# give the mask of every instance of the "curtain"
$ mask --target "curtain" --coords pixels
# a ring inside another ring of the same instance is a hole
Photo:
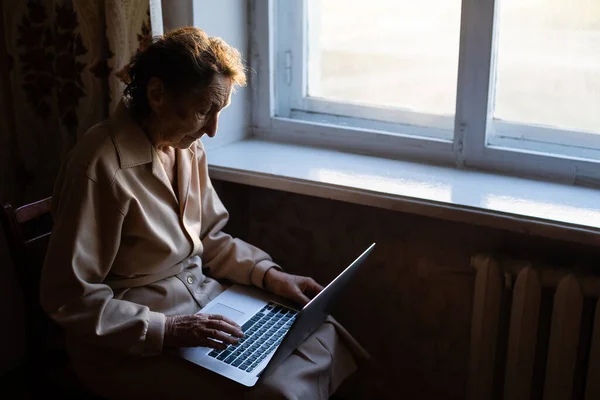
[[[150,0],[54,0],[22,1],[0,0],[0,16],[3,22],[0,28],[0,201],[18,205],[38,200],[51,195],[53,183],[62,160],[88,128],[106,118],[119,102],[123,87],[120,78],[134,51],[148,45],[152,35],[150,19]]]

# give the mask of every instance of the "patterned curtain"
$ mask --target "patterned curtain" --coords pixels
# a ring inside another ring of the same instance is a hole
[[[139,48],[143,48],[151,39],[150,0],[30,0],[26,1],[0,0],[0,13],[3,23],[0,27],[0,202],[9,201],[17,206],[51,195],[53,183],[63,158],[88,128],[107,117],[119,101],[122,90],[121,75],[131,56]]]

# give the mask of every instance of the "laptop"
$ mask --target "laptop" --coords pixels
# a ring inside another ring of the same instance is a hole
[[[233,285],[206,305],[199,313],[220,314],[232,319],[241,326],[245,336],[235,345],[229,345],[224,351],[205,347],[183,348],[174,350],[175,354],[189,361],[246,386],[254,386],[261,376],[267,376],[283,362],[299,345],[323,323],[340,294],[346,287],[375,246],[374,242],[353,262],[316,296],[300,310],[288,301],[265,291],[242,285]]]

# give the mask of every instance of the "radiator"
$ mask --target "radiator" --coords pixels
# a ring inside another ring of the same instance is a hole
[[[472,317],[469,375],[467,386],[469,400],[491,400],[498,399],[511,400],[532,399],[555,400],[580,399],[600,399],[600,278],[590,270],[570,269],[505,260],[487,255],[478,255],[472,258],[472,265],[476,272]]]

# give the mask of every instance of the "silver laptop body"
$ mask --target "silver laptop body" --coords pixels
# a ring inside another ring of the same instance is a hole
[[[185,348],[179,349],[173,352],[188,361],[208,369],[246,386],[254,386],[261,376],[266,376],[281,364],[303,341],[320,326],[330,312],[335,301],[346,287],[375,246],[375,242],[316,296],[300,310],[289,302],[267,292],[247,286],[233,285],[206,305],[199,313],[220,314],[232,319],[241,326],[245,335],[236,346],[229,345],[226,350],[218,350],[205,347]]]

